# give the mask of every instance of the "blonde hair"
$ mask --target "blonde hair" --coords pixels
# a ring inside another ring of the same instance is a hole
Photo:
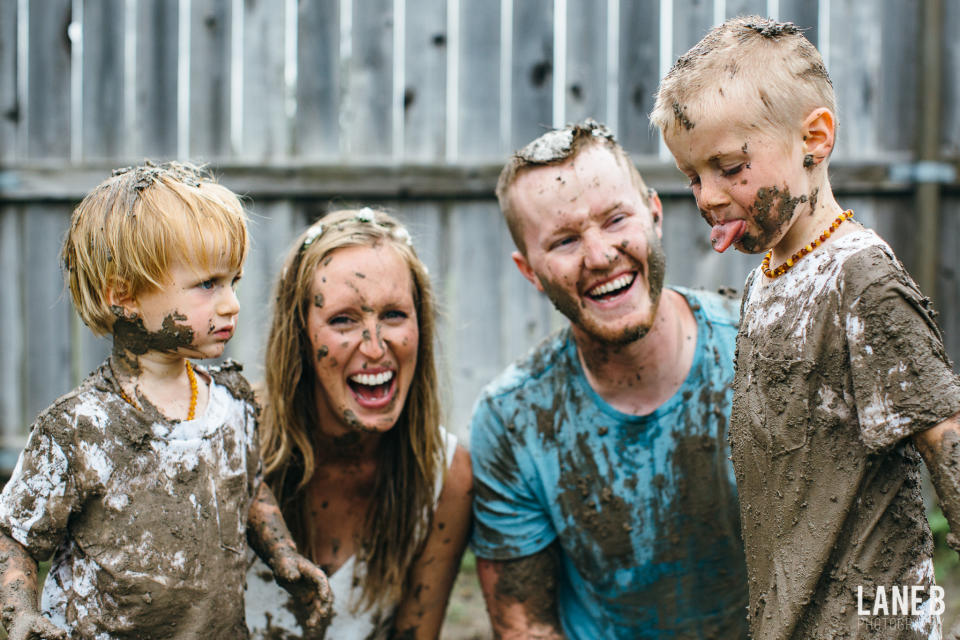
[[[561,164],[576,156],[589,145],[599,145],[611,152],[619,163],[628,169],[633,183],[644,200],[649,204],[647,187],[628,153],[619,145],[610,129],[589,117],[581,123],[571,124],[559,129],[552,130],[540,136],[513,154],[500,173],[496,188],[498,203],[513,240],[519,251],[525,255],[527,249],[523,235],[522,221],[518,211],[511,203],[509,190],[523,172],[535,168]]]
[[[115,316],[106,293],[111,288],[132,296],[164,286],[171,263],[182,260],[205,267],[224,264],[238,270],[245,260],[248,248],[248,236],[245,211],[237,196],[200,168],[187,164],[173,162],[156,165],[149,162],[140,166],[118,170],[89,193],[74,210],[61,254],[62,262],[74,305],[82,320],[97,336],[111,333]]]
[[[677,61],[661,82],[650,118],[651,124],[667,134],[671,126],[693,129],[701,116],[726,101],[733,101],[742,106],[742,121],[765,123],[781,131],[789,131],[798,126],[811,111],[824,106],[836,115],[836,100],[831,80],[819,52],[796,25],[757,16],[732,18],[714,28]]]
[[[333,211],[302,232],[290,248],[276,286],[272,322],[266,347],[264,407],[261,422],[261,448],[266,473],[299,549],[314,561],[313,523],[305,521],[305,488],[317,468],[313,434],[317,427],[315,377],[306,326],[315,271],[331,252],[351,246],[389,247],[401,256],[410,270],[419,334],[417,365],[398,424],[381,436],[373,498],[364,522],[362,555],[367,571],[362,601],[370,604],[389,594],[396,595],[404,585],[408,569],[419,548],[424,515],[433,512],[435,478],[446,469],[440,426],[441,417],[434,352],[435,303],[427,270],[414,251],[407,230],[386,212],[367,209]]]

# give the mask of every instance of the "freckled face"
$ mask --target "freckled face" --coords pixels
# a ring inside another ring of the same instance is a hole
[[[239,309],[235,288],[240,278],[238,271],[226,266],[205,269],[176,261],[169,270],[168,282],[160,288],[136,296],[135,307],[138,317],[136,323],[121,318],[114,325],[115,346],[138,354],[150,351],[177,353],[183,357],[210,358],[221,356],[227,342],[235,331]]]
[[[745,253],[763,252],[779,243],[802,212],[811,212],[811,202],[816,199],[816,191],[812,189],[809,170],[804,165],[802,137],[799,126],[795,136],[764,123],[760,129],[730,125],[743,121],[743,116],[737,105],[725,103],[696,120],[692,129],[672,125],[663,137],[675,158],[678,168],[690,178],[690,187],[702,215],[711,228],[720,225],[712,238],[716,241],[724,224],[732,223],[733,246]]]
[[[640,193],[626,167],[605,147],[590,145],[568,162],[524,171],[510,189],[511,202],[520,216],[527,250],[525,257],[517,253],[514,257],[522,272],[539,289],[545,292],[554,304],[573,323],[574,328],[604,342],[622,344],[634,341],[646,334],[653,322],[662,289],[665,261],[660,240],[662,211],[658,197]]]
[[[381,432],[391,429],[397,421],[404,406],[417,362],[419,328],[412,294],[413,282],[409,268],[397,251],[386,244],[375,247],[347,247],[333,251],[317,268],[309,298],[310,303],[307,326],[316,380],[317,407],[321,431],[333,437],[356,431]]]

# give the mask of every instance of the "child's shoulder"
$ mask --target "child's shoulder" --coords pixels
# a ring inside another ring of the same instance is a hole
[[[842,286],[849,292],[861,291],[873,284],[892,279],[912,283],[910,276],[887,242],[872,230],[864,229],[838,240],[838,249],[835,253],[837,259],[840,263],[840,270],[842,274]]]
[[[253,389],[242,372],[243,368],[240,363],[228,358],[219,365],[205,368],[215,383],[227,389],[234,398],[247,403],[254,407],[259,408]]]
[[[80,419],[86,417],[96,424],[103,425],[109,421],[111,416],[110,403],[120,399],[112,391],[107,377],[104,372],[105,363],[91,373],[76,387],[58,398],[50,405],[38,414],[31,428],[44,427],[53,435],[76,431],[73,429],[59,429],[55,425],[66,424],[75,426]]]

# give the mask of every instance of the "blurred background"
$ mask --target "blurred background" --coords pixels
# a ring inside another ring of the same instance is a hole
[[[513,248],[492,195],[497,175],[509,153],[549,128],[590,116],[609,124],[663,200],[668,283],[713,289],[723,286],[739,289],[758,257],[714,253],[683,178],[646,120],[659,79],[684,51],[724,18],[750,12],[796,22],[821,50],[836,88],[839,106],[839,141],[830,168],[839,202],[889,241],[937,307],[951,357],[960,358],[960,191],[957,176],[960,141],[960,0],[0,0],[0,470],[12,468],[34,416],[103,361],[110,344],[94,338],[72,311],[57,256],[73,205],[114,168],[150,159],[207,162],[225,185],[248,198],[253,244],[240,289],[241,323],[227,354],[243,363],[252,382],[260,378],[272,283],[288,243],[304,226],[330,209],[358,204],[385,207],[407,223],[436,286],[443,309],[440,337],[447,425],[465,438],[471,406],[479,389],[513,359],[564,322],[520,275],[508,257]]]

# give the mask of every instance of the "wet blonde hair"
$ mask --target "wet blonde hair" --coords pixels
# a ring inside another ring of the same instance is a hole
[[[633,183],[649,207],[649,191],[628,153],[619,145],[610,129],[594,120],[589,118],[581,122],[547,132],[514,153],[499,174],[496,190],[498,203],[515,245],[522,254],[527,255],[521,216],[511,202],[510,189],[522,173],[535,168],[561,164],[575,157],[588,145],[599,145],[611,152],[619,163],[628,169]]]
[[[650,118],[651,125],[668,134],[672,127],[693,129],[701,116],[725,102],[733,101],[742,107],[742,127],[766,125],[782,132],[792,131],[815,109],[825,107],[836,116],[836,102],[833,87],[820,53],[795,24],[756,16],[747,16],[730,19],[708,32],[706,36],[679,59],[661,82]]]
[[[363,603],[373,603],[383,597],[399,593],[407,577],[408,568],[419,549],[424,514],[433,513],[435,478],[446,469],[440,426],[441,416],[434,351],[435,325],[435,303],[427,270],[413,249],[407,229],[385,212],[366,209],[333,211],[302,232],[290,248],[276,287],[272,321],[266,348],[264,406],[261,422],[261,450],[266,473],[299,549],[313,561],[313,523],[306,520],[305,489],[317,466],[314,435],[317,425],[314,363],[306,327],[316,269],[327,256],[341,248],[359,246],[396,250],[410,270],[419,334],[417,363],[408,394],[397,424],[381,436],[373,498],[364,522],[361,556],[368,572],[363,586]]]
[[[180,261],[206,268],[223,265],[239,270],[246,258],[248,247],[246,214],[238,197],[200,168],[188,164],[172,162],[158,165],[148,163],[136,167],[116,170],[113,175],[90,192],[74,210],[61,254],[62,262],[74,305],[82,320],[97,336],[111,333],[115,316],[108,299],[108,289],[134,297],[167,284],[168,272],[173,263]]]

